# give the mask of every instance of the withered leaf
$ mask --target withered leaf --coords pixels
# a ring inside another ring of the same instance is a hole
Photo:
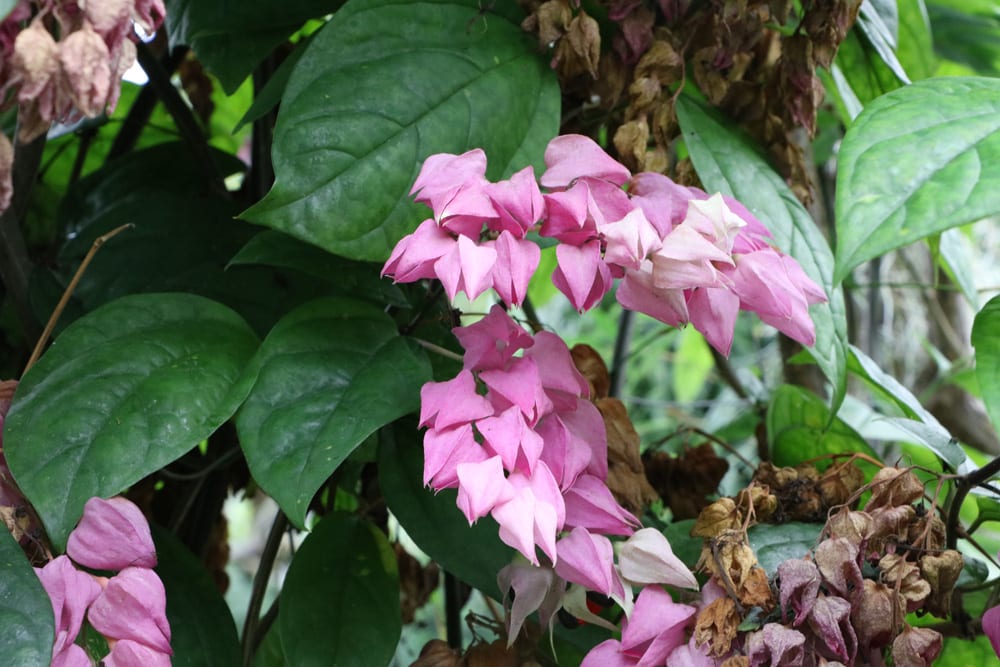
[[[740,527],[742,523],[742,517],[736,506],[735,502],[730,498],[724,497],[710,504],[701,511],[691,531],[692,537],[715,538],[730,530]]]
[[[930,584],[931,592],[925,603],[925,609],[930,613],[938,617],[943,618],[949,614],[951,606],[951,597],[956,583],[964,565],[964,559],[958,551],[952,550],[946,550],[938,554],[925,554],[919,561],[920,571],[925,580]]]
[[[922,497],[924,489],[919,479],[910,470],[889,467],[880,469],[873,478],[870,484],[872,495],[866,506],[866,510],[870,512],[876,508],[909,505]]]
[[[695,643],[699,646],[708,645],[708,653],[713,656],[719,657],[729,652],[741,620],[737,610],[735,601],[727,597],[722,597],[715,600],[703,608],[697,618],[694,633]]]

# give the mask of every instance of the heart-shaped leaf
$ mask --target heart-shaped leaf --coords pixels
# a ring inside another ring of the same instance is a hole
[[[359,518],[338,512],[327,515],[313,529],[291,563],[280,598],[278,624],[282,648],[287,664],[304,667],[336,665],[340,667],[383,667],[390,662],[401,633],[398,574],[394,552],[383,534],[373,525]]]
[[[705,187],[736,198],[764,223],[774,236],[775,243],[779,249],[796,259],[810,278],[823,287],[829,299],[827,303],[814,305],[809,310],[815,324],[816,342],[809,351],[834,388],[833,412],[839,407],[846,390],[847,337],[846,314],[842,291],[831,282],[833,258],[828,244],[808,213],[781,178],[758,152],[750,139],[709,107],[687,96],[680,96],[676,105],[677,115],[691,159]]]
[[[189,451],[231,416],[246,395],[249,383],[237,381],[259,342],[242,318],[222,305],[197,296],[185,294],[149,294],[124,297],[87,314],[68,328],[24,377],[17,390],[4,427],[4,447],[12,473],[41,516],[56,547],[61,547],[82,513],[84,502],[94,496],[109,497]]]
[[[414,204],[408,194],[423,159],[436,152],[459,153],[478,147],[486,151],[490,164],[488,175],[495,179],[533,163],[539,165],[546,143],[558,132],[560,96],[554,73],[516,20],[482,11],[479,0],[434,0],[418,3],[401,3],[390,0],[351,0],[315,35],[288,82],[275,130],[273,158],[276,182],[266,198],[242,214],[244,218],[278,229],[352,259],[385,261],[395,243],[429,214],[425,207]]]
[[[296,525],[302,526],[308,506],[319,487],[362,441],[380,427],[419,408],[419,388],[430,379],[430,365],[423,351],[398,334],[395,324],[377,305],[355,299],[331,298],[309,302],[286,315],[267,336],[247,373],[257,378],[250,394],[237,416],[236,424],[251,472],[260,485],[273,497]]]
[[[392,429],[384,429],[380,434],[379,465],[380,486],[388,506],[407,533],[422,550],[443,568],[473,587],[495,598],[500,599],[496,581],[496,573],[511,561],[514,551],[499,540],[497,523],[489,516],[470,526],[456,504],[456,491],[446,489],[436,494],[422,485],[423,454],[414,420],[402,420]]]
[[[1000,212],[1000,80],[956,77],[924,80],[886,94],[868,105],[849,128],[839,150],[836,201],[836,264],[833,281],[838,284],[859,264],[889,251],[947,229]]]
[[[0,605],[0,663],[7,665],[48,665],[51,660],[55,631],[52,604],[27,558],[6,527],[0,529]]]

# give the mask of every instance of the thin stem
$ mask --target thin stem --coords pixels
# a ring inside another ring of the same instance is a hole
[[[134,227],[131,223],[120,226],[97,238],[78,268],[55,308],[37,342],[31,356],[26,364],[24,373],[38,360],[57,322],[89,264],[93,259],[99,249],[105,242],[126,229]]]
[[[258,629],[261,625],[260,611],[273,567],[280,545],[288,526],[288,519],[282,510],[278,509],[262,552],[259,565],[252,584],[252,588],[242,635],[243,661],[244,667],[250,667],[252,661]]]
[[[152,85],[146,84],[140,91],[124,119],[114,139],[107,156],[108,161],[112,160],[127,153],[133,149],[145,127],[147,127],[158,100],[156,91]],[[186,56],[188,51],[187,47],[177,47],[162,59],[162,71],[169,77],[177,68]]]
[[[619,321],[619,325],[616,337],[612,361],[612,370],[610,375],[609,396],[618,398],[622,395],[626,379],[629,350],[634,329],[635,314],[632,310],[623,309]]]
[[[228,195],[213,156],[201,127],[192,112],[170,80],[170,76],[146,44],[139,42],[137,46],[137,60],[149,79],[149,83],[174,121],[182,137],[192,152],[196,163],[206,181],[218,194]]]
[[[524,312],[527,321],[532,330],[532,333],[536,334],[544,330],[544,328],[538,316],[536,309],[528,296],[525,297],[521,306]]]
[[[272,602],[265,614],[260,619],[252,645],[252,651],[255,655],[263,640],[267,635],[278,615],[280,597],[276,597]]]
[[[463,356],[445,348],[420,338],[410,337],[410,339],[426,349],[445,357],[459,362],[463,362]]]
[[[1000,471],[1000,457],[997,457],[982,467],[956,479],[955,492],[950,505],[946,524],[947,544],[948,549],[955,549],[957,544],[960,510],[966,496],[972,488],[990,479]]]
[[[453,648],[460,648],[462,644],[461,613],[462,603],[460,582],[450,573],[445,571],[445,609],[447,642]]]
[[[709,346],[713,359],[722,379],[729,385],[740,398],[749,399],[749,394],[738,378],[731,366],[728,359],[720,353],[713,347]]]
[[[78,181],[82,173],[90,148],[97,133],[96,128],[89,128],[81,133],[76,156],[74,160],[68,182],[71,185]]]

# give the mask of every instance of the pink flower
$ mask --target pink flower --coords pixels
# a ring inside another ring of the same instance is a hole
[[[520,471],[530,475],[539,459],[545,444],[541,435],[530,427],[521,411],[514,405],[495,416],[480,420],[476,426],[482,436],[484,446],[496,454],[508,471]]]
[[[96,630],[110,639],[130,639],[163,653],[172,654],[169,642],[171,634],[165,611],[166,599],[163,585],[157,575],[150,568],[128,567],[110,579],[101,593],[93,603],[88,614],[88,620]]]
[[[559,558],[555,566],[556,574],[568,581],[582,585],[588,589],[609,597],[623,598],[625,594],[623,585],[614,564],[614,549],[609,539],[601,535],[595,535],[583,528],[577,527],[572,530],[569,535],[557,541],[557,549]]]
[[[459,291],[464,291],[470,300],[474,300],[492,285],[493,274],[498,255],[497,250],[485,245],[479,245],[467,236],[459,235],[451,248],[434,263],[434,272],[443,285],[449,300],[453,300]]]
[[[648,221],[641,208],[635,208],[619,221],[603,225],[600,230],[606,244],[604,259],[605,263],[638,270],[647,256],[661,248],[663,241],[656,228]]]
[[[991,608],[984,613],[982,620],[983,631],[987,636],[996,654],[1000,657],[1000,605]]]
[[[95,497],[86,502],[81,520],[69,537],[67,545],[67,554],[75,561],[87,567],[103,570],[119,570],[131,566],[151,568],[156,566],[156,554],[148,523],[141,511],[135,504],[123,497],[118,496],[107,500]]]
[[[78,658],[78,651],[72,648],[79,633],[88,608],[101,593],[101,586],[94,576],[77,570],[67,556],[63,555],[54,559],[41,568],[36,568],[35,571],[50,599],[54,613],[56,634],[53,649],[53,665],[57,660],[72,666]]]
[[[508,646],[513,645],[527,616],[538,610],[540,627],[546,628],[559,609],[564,595],[566,583],[556,575],[552,568],[517,563],[513,563],[500,570],[497,577],[498,588],[503,592],[503,602],[507,615],[507,624]],[[511,591],[514,597],[511,602]]]
[[[533,168],[529,166],[514,174],[509,180],[487,185],[486,193],[492,203],[497,216],[496,220],[489,224],[490,228],[498,232],[506,231],[518,239],[523,239],[528,230],[545,217],[545,201],[536,181]]]
[[[645,528],[637,531],[622,544],[619,555],[619,567],[626,580],[640,585],[657,584],[664,584],[698,590],[698,583],[691,571],[674,555],[669,542],[661,532],[653,528]]]
[[[511,232],[504,230],[495,241],[484,243],[482,247],[491,248],[496,252],[496,260],[492,268],[490,279],[493,288],[504,302],[509,305],[519,305],[524,301],[530,280],[540,263],[541,251],[537,244],[531,241],[515,237]]]
[[[512,473],[507,479],[515,492],[509,501],[495,506],[491,515],[500,525],[499,535],[502,541],[521,552],[530,562],[537,565],[536,545],[541,549],[553,564],[557,564],[556,534],[563,528],[566,517],[566,507],[558,485],[544,462],[540,462],[530,477],[519,472]]]
[[[571,488],[565,492],[566,525],[583,527],[592,531],[610,535],[631,535],[639,524],[635,517],[619,505],[602,479],[589,474],[581,474]]]
[[[443,382],[430,382],[423,385],[420,392],[421,398],[420,426],[429,426],[439,430],[464,424],[493,415],[494,410],[490,402],[476,392],[476,381],[471,371],[463,370],[454,379]]]
[[[429,485],[438,490],[457,487],[459,483],[457,468],[460,464],[485,461],[489,456],[484,448],[476,442],[471,423],[440,430],[432,428],[424,434],[424,485]]]
[[[553,284],[564,294],[578,311],[583,312],[594,306],[611,289],[613,281],[610,269],[601,256],[601,242],[595,239],[578,246],[561,244],[556,247],[558,266],[552,277]]]
[[[425,203],[433,210],[437,223],[455,216],[479,218],[483,219],[496,216],[485,189],[487,182],[485,176],[487,161],[485,153],[482,149],[474,149],[461,155],[445,154],[435,154],[426,158],[411,190],[417,202]]]
[[[524,329],[517,325],[500,305],[494,305],[486,317],[471,325],[452,329],[465,351],[463,357],[465,369],[474,371],[503,368],[518,350],[531,347],[535,341]]]
[[[171,667],[170,653],[162,652],[134,640],[124,639],[115,642],[108,656],[104,658],[103,663],[105,667],[135,667],[140,665],[144,667]]]
[[[413,233],[406,236],[398,242],[382,270],[381,276],[391,275],[396,282],[413,282],[417,280],[436,277],[434,266],[438,260],[450,251],[455,243],[454,237],[442,228],[431,218],[421,223]]]
[[[580,135],[562,135],[555,138],[547,145],[544,158],[547,169],[541,178],[542,186],[552,189],[568,187],[573,181],[582,178],[587,178],[607,181],[617,186],[624,184],[632,176],[627,168],[612,158],[591,139]]]
[[[466,516],[470,525],[480,518],[491,512],[495,506],[510,500],[515,491],[505,477],[500,457],[495,456],[484,461],[460,463],[455,467],[459,483],[457,504]]]

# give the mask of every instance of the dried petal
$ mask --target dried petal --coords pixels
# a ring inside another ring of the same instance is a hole
[[[892,647],[892,652],[894,664],[910,667],[929,667],[941,653],[943,642],[942,634],[928,628],[912,627],[907,629],[894,640]]]
[[[863,590],[858,603],[852,610],[851,615],[853,625],[857,631],[859,644],[863,654],[873,649],[880,649],[887,646],[897,634],[904,619],[903,602],[894,590],[883,584],[867,579],[863,583]]]
[[[879,566],[884,580],[895,587],[906,601],[906,612],[915,611],[921,607],[924,601],[931,592],[931,587],[929,583],[921,578],[920,571],[916,564],[906,560],[900,554],[889,554],[880,559]]]
[[[692,537],[714,538],[719,536],[725,531],[738,528],[742,523],[742,517],[734,501],[730,498],[724,497],[714,502],[701,511],[691,531]]]
[[[851,603],[841,597],[821,595],[817,598],[809,617],[809,624],[813,631],[832,657],[839,659],[846,663],[852,663],[857,652],[857,639],[855,631],[850,622]]]
[[[909,470],[887,467],[878,471],[870,483],[872,495],[866,506],[866,510],[870,512],[874,509],[880,507],[894,507],[911,504],[923,496],[923,486],[919,479]]]
[[[964,565],[963,555],[954,550],[947,550],[937,554],[926,554],[920,560],[920,569],[922,575],[930,585],[931,593],[925,604],[926,610],[936,616],[943,618],[950,614],[952,592]]]
[[[805,636],[797,630],[787,628],[777,623],[768,623],[759,630],[748,635],[746,642],[746,650],[750,667],[801,667],[805,656]]]
[[[119,84],[112,80],[110,65],[110,52],[101,36],[84,23],[83,27],[64,38],[59,45],[59,59],[63,72],[63,81],[76,107],[86,116],[95,117],[104,112],[110,97],[112,86]]]
[[[732,643],[736,636],[741,619],[736,607],[736,602],[728,597],[720,597],[702,608],[697,618],[693,636],[697,645],[708,648],[708,653],[713,656],[720,657],[729,653]]]
[[[817,597],[820,586],[820,573],[814,562],[803,559],[796,559],[783,561],[777,568],[777,572],[780,583],[780,599],[783,615],[790,610],[794,612],[793,625],[798,626],[807,618]]]
[[[815,550],[815,560],[819,570],[826,584],[832,591],[845,598],[850,598],[861,589],[862,576],[859,564],[859,548],[844,538],[823,540]]]

